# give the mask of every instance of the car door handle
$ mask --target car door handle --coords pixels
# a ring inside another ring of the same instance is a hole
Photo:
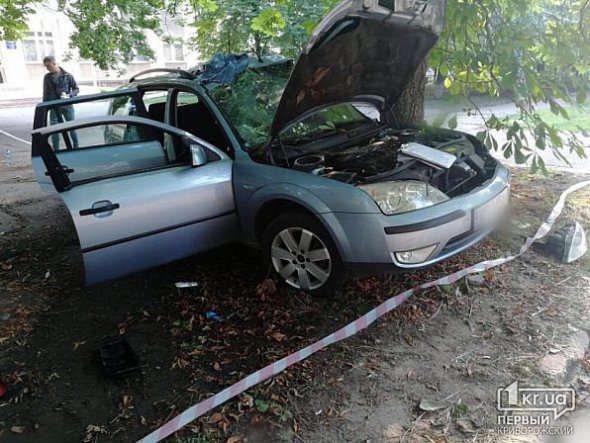
[[[103,206],[100,206],[96,204],[91,208],[80,210],[79,214],[82,216],[94,215],[107,212],[111,212],[115,210],[120,208],[120,204],[116,203],[112,204],[114,203],[110,203]],[[103,202],[98,202],[101,203]]]

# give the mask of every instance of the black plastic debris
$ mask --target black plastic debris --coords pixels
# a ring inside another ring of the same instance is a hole
[[[587,251],[587,245],[585,233],[581,225],[576,220],[551,234],[544,246],[545,252],[554,257],[558,260],[564,263],[570,263],[582,257]]]
[[[116,338],[105,338],[96,349],[98,363],[102,371],[108,376],[115,377],[126,374],[139,368],[139,360],[137,356],[126,339],[121,337]]]

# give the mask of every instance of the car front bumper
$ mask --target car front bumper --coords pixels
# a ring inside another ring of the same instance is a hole
[[[510,173],[506,168],[498,164],[495,174],[491,179],[471,192],[434,206],[416,211],[388,216],[383,214],[365,214],[333,213],[329,215],[328,224],[337,223],[341,228],[340,232],[333,232],[339,246],[343,261],[355,275],[354,268],[362,268],[379,270],[383,268],[397,270],[422,268],[444,260],[472,246],[488,235],[496,226],[507,206],[510,189]],[[424,259],[417,263],[404,263],[398,258],[400,253],[419,250],[424,248],[432,249]]]

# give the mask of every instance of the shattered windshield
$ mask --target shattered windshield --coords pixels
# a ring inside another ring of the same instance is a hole
[[[292,65],[288,63],[262,69],[248,70],[240,75],[234,84],[214,87],[210,90],[210,94],[232,122],[242,138],[252,148],[263,144],[267,139],[270,127],[283,92],[287,83]]]

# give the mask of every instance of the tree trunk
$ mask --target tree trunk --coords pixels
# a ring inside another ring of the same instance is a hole
[[[413,79],[407,86],[393,107],[394,114],[399,124],[408,124],[412,125],[422,123],[424,116],[424,103],[426,80],[427,63],[425,59],[420,65],[417,70]]]

